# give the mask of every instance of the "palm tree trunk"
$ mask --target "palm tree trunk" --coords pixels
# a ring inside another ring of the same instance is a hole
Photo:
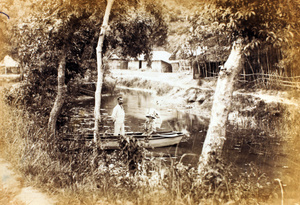
[[[214,164],[215,164],[217,158],[221,156],[224,143],[226,139],[226,128],[228,117],[229,112],[231,108],[231,104],[232,96],[234,89],[234,82],[238,79],[238,75],[242,69],[242,49],[241,40],[237,40],[233,45],[231,52],[228,59],[219,73],[219,75],[215,92],[214,97],[210,122],[207,134],[204,143],[201,155],[199,159],[199,164],[198,171],[200,172]]]
[[[99,125],[101,121],[100,106],[101,108],[101,93],[103,81],[103,73],[104,75],[103,68],[103,54],[102,52],[103,44],[106,32],[108,26],[108,22],[111,9],[114,0],[108,0],[106,9],[100,33],[96,50],[97,54],[97,72],[98,76],[97,79],[97,83],[95,95],[95,104],[94,115],[95,119],[94,136],[94,141],[97,142],[97,137],[99,134]]]

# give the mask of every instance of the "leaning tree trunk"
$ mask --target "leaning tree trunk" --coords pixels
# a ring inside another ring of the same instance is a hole
[[[200,172],[212,166],[216,162],[216,158],[220,157],[222,153],[223,146],[226,139],[226,126],[229,112],[231,108],[231,104],[232,96],[234,89],[234,84],[242,68],[242,47],[241,40],[237,40],[239,41],[234,42],[231,52],[223,68],[220,70],[214,97],[210,122],[207,134],[204,143],[201,155],[199,159],[199,164],[198,171]]]
[[[108,0],[106,9],[100,33],[96,50],[97,54],[97,74],[98,74],[96,90],[95,95],[95,104],[94,115],[95,119],[94,136],[94,141],[97,142],[97,137],[99,133],[99,125],[101,121],[100,107],[101,105],[101,93],[103,81],[103,73],[104,75],[103,68],[103,54],[102,52],[103,44],[106,32],[108,25],[109,16],[111,9],[114,0]]]
[[[65,77],[65,73],[66,57],[66,53],[63,48],[63,54],[62,54],[59,62],[58,71],[58,78],[57,76],[58,82],[58,86],[57,88],[58,90],[54,105],[53,106],[50,115],[48,124],[48,128],[51,133],[55,134],[56,129],[56,125],[57,119],[60,114],[62,107],[64,103],[64,97],[66,92]]]

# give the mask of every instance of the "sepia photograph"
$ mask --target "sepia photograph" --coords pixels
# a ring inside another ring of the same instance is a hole
[[[300,122],[300,79],[300,0],[49,0],[1,0],[0,7],[0,204],[7,205],[300,205]]]

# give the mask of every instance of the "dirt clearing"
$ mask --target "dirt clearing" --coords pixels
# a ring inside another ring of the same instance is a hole
[[[23,180],[21,176],[17,174],[11,169],[11,165],[7,163],[2,159],[0,157],[0,174],[1,180],[0,187],[0,191],[3,195],[0,200],[0,204],[18,204],[23,205],[21,204],[32,205],[51,205],[56,203],[56,201],[45,194],[29,186],[24,186]]]

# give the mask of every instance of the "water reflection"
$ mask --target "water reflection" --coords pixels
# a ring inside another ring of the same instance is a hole
[[[111,95],[102,97],[101,108],[101,113],[103,124],[103,131],[113,132],[113,123],[110,116],[114,107],[117,103],[117,96],[122,94],[124,102],[123,106],[125,110],[125,130],[128,132],[132,131],[135,132],[139,132],[143,131],[144,123],[146,119],[145,115],[150,108],[156,109],[159,113],[162,121],[161,126],[158,130],[161,131],[171,130],[182,131],[187,131],[191,135],[183,139],[181,143],[177,146],[161,148],[157,148],[152,151],[154,155],[159,155],[172,156],[181,156],[186,153],[192,153],[198,155],[201,153],[202,146],[206,132],[206,127],[203,123],[203,119],[191,114],[181,112],[171,107],[169,108],[161,108],[154,100],[153,94],[147,92],[127,90],[122,90],[120,94],[112,96]],[[69,113],[70,115],[70,119],[66,126],[69,132],[81,134],[92,133],[94,126],[94,120],[93,116],[94,108],[94,99],[90,99],[74,103]],[[198,157],[193,156],[189,156],[184,158],[187,162],[189,158],[197,162]]]
[[[141,91],[123,90],[119,93],[123,96],[124,101],[123,105],[126,113],[125,122],[125,128],[127,132],[132,131],[143,132],[143,124],[145,121],[145,115],[149,108],[154,108],[159,112],[162,119],[162,123],[159,130],[175,130],[180,131],[185,130],[191,135],[185,138],[176,146],[170,147],[158,148],[151,150],[153,154],[159,156],[163,155],[172,157],[176,156],[180,157],[189,153],[193,154],[184,157],[184,163],[196,164],[200,155],[207,130],[207,126],[203,119],[195,115],[182,112],[170,107],[166,109],[159,106],[154,100],[153,94]],[[268,169],[274,165],[274,156],[277,156],[276,164],[282,161],[282,157],[278,156],[280,146],[278,146],[275,138],[271,143],[267,134],[259,139],[260,134],[260,130],[236,130],[232,127],[228,127],[227,139],[224,148],[224,155],[229,161],[242,167],[254,161],[264,169]],[[93,115],[94,109],[94,99],[76,103],[70,112],[71,119],[67,127],[70,128],[72,133],[93,133],[94,121]],[[117,95],[113,96],[102,96],[101,110],[103,125],[103,131],[113,132],[113,123],[110,116],[114,107],[117,103]]]

